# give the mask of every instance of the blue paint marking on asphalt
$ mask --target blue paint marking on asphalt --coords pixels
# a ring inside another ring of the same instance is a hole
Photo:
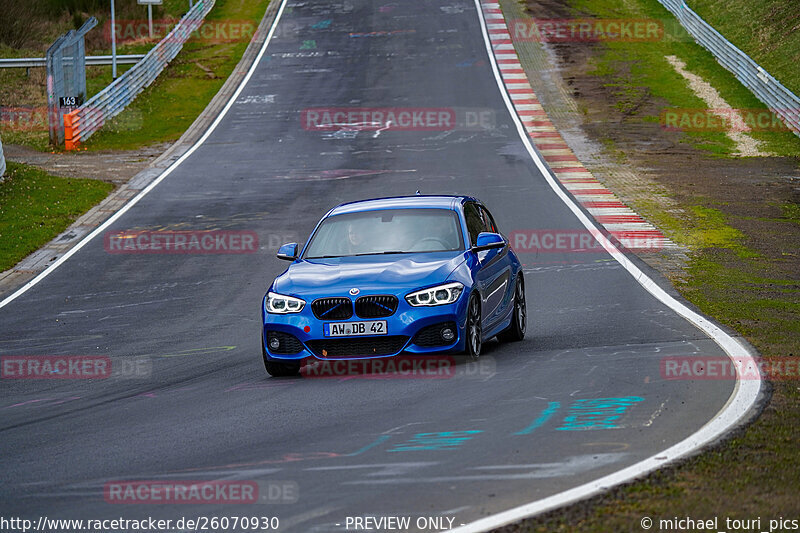
[[[389,439],[391,437],[388,435],[383,435],[371,443],[355,452],[345,455],[348,456],[355,456],[365,452],[370,449],[376,446]]]
[[[332,22],[332,19],[325,19],[311,26],[312,28],[317,30],[329,28]]]
[[[475,434],[482,433],[482,430],[469,430],[465,431],[454,431],[435,433],[420,433],[415,435],[409,442],[397,445],[388,451],[393,452],[433,450],[443,450],[452,449],[459,446],[465,442],[472,439]]]
[[[527,427],[513,435],[526,435],[532,433],[536,429],[544,424],[560,407],[560,402],[549,402],[548,407],[544,409],[540,416]]]
[[[617,428],[616,423],[631,406],[645,400],[640,397],[632,396],[630,397],[589,399],[579,400],[570,406],[569,414],[564,418],[563,425],[555,430],[564,431],[607,429]]]

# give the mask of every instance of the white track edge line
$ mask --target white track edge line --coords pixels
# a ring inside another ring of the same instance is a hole
[[[203,144],[226,115],[235,102],[241,92],[249,81],[262,58],[272,37],[288,0],[282,0],[279,8],[266,39],[253,63],[226,105],[206,131],[182,156],[173,163],[148,185],[104,222],[84,238],[55,262],[31,280],[0,302],[0,308],[4,307],[36,285],[77,252],[90,241],[105,230],[154,188],[197,149]]]
[[[690,436],[665,450],[616,472],[568,490],[469,523],[451,530],[455,533],[469,533],[486,531],[590,497],[616,485],[631,481],[691,453],[721,437],[747,415],[758,398],[763,377],[756,366],[754,371],[759,372],[759,379],[741,380],[741,371],[736,364],[737,378],[734,390],[724,406],[712,419]],[[517,127],[518,132],[531,157],[556,194],[598,241],[634,278],[637,282],[657,299],[712,338],[726,353],[730,358],[750,356],[749,349],[712,322],[693,311],[670,295],[636,266],[615,247],[557,184],[544,163],[535,151],[505,90],[489,39],[480,0],[474,0],[478,13],[485,45],[501,95]]]

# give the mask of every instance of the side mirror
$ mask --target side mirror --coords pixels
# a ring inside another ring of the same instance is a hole
[[[280,247],[277,253],[277,258],[284,260],[294,261],[297,257],[298,251],[298,243],[287,243]]]
[[[477,237],[476,245],[472,247],[472,250],[476,252],[486,250],[504,248],[507,244],[504,238],[499,233],[485,232],[481,232]]]

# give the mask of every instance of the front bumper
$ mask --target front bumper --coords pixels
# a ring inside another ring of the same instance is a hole
[[[272,361],[296,361],[312,358],[320,360],[349,359],[370,359],[395,356],[401,353],[427,355],[464,352],[467,294],[462,294],[458,301],[451,304],[431,307],[412,307],[401,298],[397,310],[390,317],[362,319],[355,316],[346,320],[321,320],[314,316],[309,302],[300,313],[276,314],[263,312],[262,341],[266,358]],[[387,334],[371,336],[325,337],[323,333],[323,324],[341,322],[366,322],[384,319],[387,323]],[[455,338],[448,342],[436,337],[446,324],[455,331]],[[281,346],[278,350],[271,350],[269,341],[272,337],[279,337]],[[297,349],[296,353],[286,353]]]

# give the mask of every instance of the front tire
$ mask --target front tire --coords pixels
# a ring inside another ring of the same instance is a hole
[[[475,293],[471,297],[468,305],[465,332],[466,337],[465,342],[466,343],[465,352],[469,359],[474,360],[478,359],[481,353],[482,345],[482,337],[481,314],[480,299]]]
[[[267,372],[274,377],[289,377],[298,375],[300,371],[300,364],[286,363],[277,362],[268,360],[267,357],[266,350],[263,344],[263,338],[262,340],[262,353],[264,365]]]
[[[510,326],[496,336],[502,342],[515,342],[523,340],[525,335],[527,322],[527,314],[525,297],[524,282],[521,274],[517,280],[515,288],[513,313]]]

